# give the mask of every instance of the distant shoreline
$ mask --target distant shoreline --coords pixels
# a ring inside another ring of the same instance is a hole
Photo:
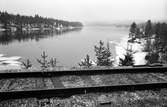
[[[8,12],[0,12],[0,31],[9,31],[13,32],[20,31],[26,31],[43,30],[41,31],[46,30],[52,30],[50,31],[59,30],[57,31],[62,30],[70,29],[79,28],[77,27],[82,28],[83,26],[84,25],[80,22],[73,22],[61,20],[50,18],[43,17],[36,14],[35,16],[25,16],[17,14],[17,15],[6,13]]]

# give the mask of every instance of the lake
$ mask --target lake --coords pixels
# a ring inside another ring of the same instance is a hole
[[[122,42],[123,39],[128,37],[129,30],[130,29],[125,27],[103,26],[84,26],[82,29],[64,32],[65,33],[54,33],[34,34],[30,36],[32,37],[25,37],[29,35],[24,35],[20,34],[13,37],[12,38],[12,34],[9,34],[10,38],[6,36],[9,36],[7,35],[1,35],[0,40],[0,54],[3,54],[7,56],[18,56],[22,57],[22,60],[26,59],[30,59],[34,66],[39,66],[39,65],[36,60],[36,59],[40,57],[41,54],[44,50],[48,55],[49,57],[53,57],[57,58],[58,62],[58,65],[62,66],[66,66],[70,67],[74,66],[78,66],[78,63],[87,55],[85,54],[89,54],[92,59],[95,60],[95,57],[94,46],[97,45],[100,40],[104,41],[105,43],[110,42],[110,49],[112,53],[114,58],[115,58],[119,51],[116,52],[116,45],[117,45]]]

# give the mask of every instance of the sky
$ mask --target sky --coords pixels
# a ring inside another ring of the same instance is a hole
[[[0,11],[8,11],[6,12],[17,14],[17,13],[25,15],[33,15],[38,14],[41,16],[51,17],[53,18],[66,20],[73,21],[80,21],[84,23],[91,22],[108,22],[117,21],[134,20],[132,21],[139,20],[149,20],[147,19],[156,20],[166,20],[167,18],[167,0],[0,0]]]

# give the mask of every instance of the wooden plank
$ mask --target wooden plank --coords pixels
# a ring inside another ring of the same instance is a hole
[[[104,69],[97,69],[93,70],[95,69],[79,70],[74,70],[58,71],[53,71],[55,70],[51,71],[43,72],[39,71],[33,72],[20,72],[4,73],[0,73],[0,79],[5,78],[17,78],[24,77],[22,78],[29,77],[48,77],[57,76],[74,75],[89,75],[106,74],[116,74],[121,73],[119,74],[126,73],[130,73],[134,74],[139,73],[163,73],[167,72],[167,67],[124,67],[120,68],[122,67],[116,67],[118,68]]]

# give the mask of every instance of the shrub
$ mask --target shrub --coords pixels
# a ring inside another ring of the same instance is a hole
[[[32,67],[32,64],[30,60],[28,59],[24,62],[23,60],[22,64],[23,68],[28,69]]]

